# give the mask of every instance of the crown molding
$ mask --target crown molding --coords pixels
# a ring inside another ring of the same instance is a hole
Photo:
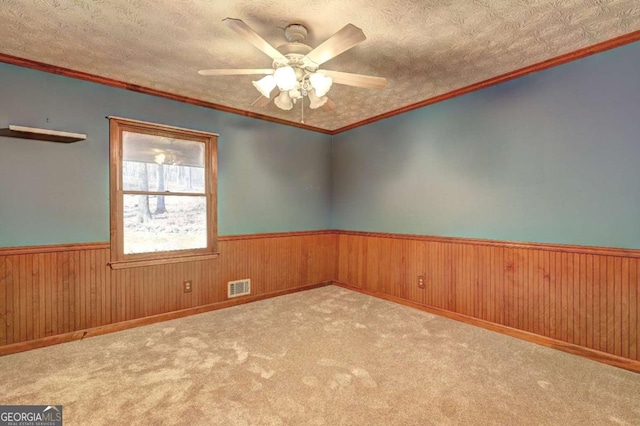
[[[311,131],[327,134],[331,134],[330,130],[315,127],[300,123],[285,120],[265,115],[226,106],[168,92],[109,78],[67,68],[61,67],[11,55],[0,53],[0,62],[73,78],[131,91],[203,107],[275,123],[299,128]]]
[[[640,40],[640,30],[639,30],[574,51],[476,83],[381,114],[334,130],[330,130],[290,121],[197,99],[126,82],[71,69],[57,66],[6,54],[0,53],[0,62],[96,83],[194,105],[270,122],[330,135],[336,135],[378,121],[479,90],[530,74],[635,42]]]
[[[577,50],[528,66],[485,80],[415,103],[354,123],[332,131],[330,134],[334,135],[407,112],[463,95],[511,80],[533,73],[544,70],[625,45],[635,42],[640,40],[640,30],[624,35]]]

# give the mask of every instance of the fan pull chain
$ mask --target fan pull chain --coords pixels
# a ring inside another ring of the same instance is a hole
[[[304,98],[301,98],[301,123],[304,124]]]

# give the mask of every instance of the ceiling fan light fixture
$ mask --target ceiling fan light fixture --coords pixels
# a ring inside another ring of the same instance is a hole
[[[289,93],[289,97],[295,102],[295,100],[300,99],[302,96],[302,94],[299,88],[296,87],[288,92]]]
[[[276,69],[273,75],[275,82],[279,89],[283,91],[287,91],[293,89],[297,83],[297,79],[296,74],[294,70],[291,66],[285,66]]]
[[[328,77],[321,73],[314,73],[310,75],[309,80],[312,86],[315,90],[317,96],[322,97],[328,92],[332,85],[333,81],[331,77]]]
[[[274,100],[275,105],[279,108],[283,110],[291,110],[293,106],[293,103],[290,96],[288,91],[281,91],[280,93]]]
[[[199,70],[198,74],[210,76],[237,75],[262,75],[253,84],[262,95],[250,105],[263,108],[273,100],[278,108],[284,110],[291,110],[298,100],[301,100],[302,121],[304,124],[304,97],[309,96],[311,110],[326,105],[325,109],[332,110],[337,106],[325,96],[330,89],[334,80],[337,84],[382,90],[386,84],[386,78],[318,69],[324,63],[363,42],[366,38],[362,30],[352,24],[348,24],[314,48],[305,43],[308,33],[303,24],[293,24],[284,29],[287,42],[276,49],[240,19],[227,18],[222,21],[232,30],[263,52],[273,60],[271,68],[241,69],[217,69]],[[274,98],[271,94],[276,87],[279,89]],[[155,161],[168,161],[160,158]]]
[[[312,109],[316,109],[321,107],[326,104],[328,100],[327,96],[318,97],[315,89],[313,89],[308,92],[308,97],[310,101],[310,103],[309,107]]]
[[[271,75],[268,75],[257,81],[252,82],[255,88],[266,98],[270,98],[271,93],[276,86],[275,78]]]

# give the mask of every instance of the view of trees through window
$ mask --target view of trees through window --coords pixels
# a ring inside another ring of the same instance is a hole
[[[122,172],[123,196],[124,254],[193,249],[207,247],[207,209],[205,192],[204,157],[204,143],[171,139],[165,137],[125,132],[124,138]]]

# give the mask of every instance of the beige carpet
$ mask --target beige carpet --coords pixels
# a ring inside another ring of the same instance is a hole
[[[63,404],[66,425],[200,424],[205,425],[427,425],[431,424],[500,425],[640,425],[640,375],[601,364],[347,290],[331,286],[218,311],[0,358],[0,404]]]

